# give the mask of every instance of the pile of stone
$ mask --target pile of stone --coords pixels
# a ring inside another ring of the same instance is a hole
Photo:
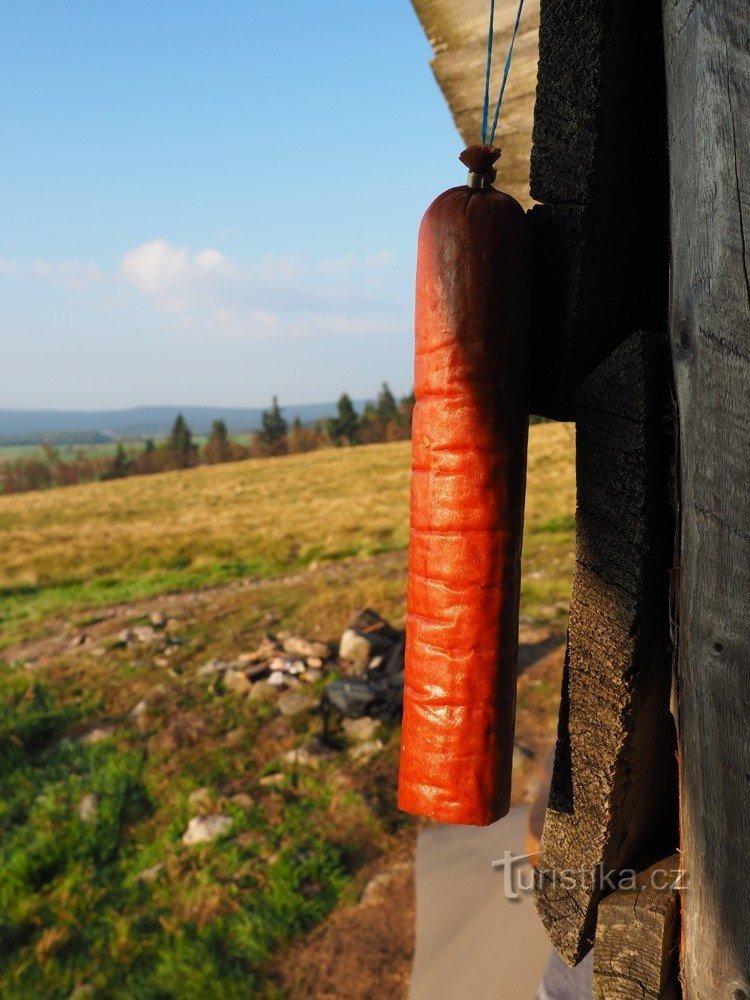
[[[207,679],[213,686],[220,682],[226,690],[241,694],[245,693],[263,700],[286,691],[294,690],[323,679],[327,671],[334,666],[334,652],[330,645],[318,640],[311,640],[289,632],[280,632],[275,635],[267,635],[255,651],[241,654],[232,660],[212,659],[198,669],[198,676]]]
[[[148,624],[137,624],[124,628],[118,633],[115,645],[121,648],[146,647],[150,649],[179,646],[182,642],[175,634],[178,623],[177,618],[169,618],[163,613],[159,611],[153,611],[150,615]]]
[[[277,700],[282,714],[295,714],[314,703],[309,686],[324,679],[331,673],[357,676],[377,666],[401,635],[373,611],[367,609],[358,613],[343,634],[337,648],[325,642],[285,631],[267,635],[256,650],[242,653],[232,659],[214,658],[198,668],[197,676],[215,688],[265,701]]]

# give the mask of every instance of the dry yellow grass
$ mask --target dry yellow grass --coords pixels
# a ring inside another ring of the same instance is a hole
[[[33,618],[62,606],[94,604],[175,589],[185,589],[245,576],[269,577],[320,562],[406,548],[408,534],[409,443],[403,442],[214,466],[0,498],[0,584],[6,622],[36,607]],[[531,428],[527,522],[527,551],[536,563],[547,547],[551,559],[570,563],[557,538],[561,531],[569,541],[574,497],[572,429],[566,425],[546,424]]]

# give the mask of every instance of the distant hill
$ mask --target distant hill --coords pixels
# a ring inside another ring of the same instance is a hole
[[[24,440],[59,439],[62,435],[70,443],[80,443],[90,442],[92,434],[112,439],[163,435],[168,433],[178,413],[182,413],[194,434],[208,433],[214,420],[223,419],[232,435],[260,428],[262,409],[200,406],[153,406],[118,410],[90,411],[0,409],[0,437],[6,444]],[[333,416],[337,410],[335,401],[316,404],[303,404],[283,407],[284,416],[291,422],[297,415],[303,423],[311,423],[319,419]],[[365,404],[365,400],[355,401],[355,406],[361,410]]]

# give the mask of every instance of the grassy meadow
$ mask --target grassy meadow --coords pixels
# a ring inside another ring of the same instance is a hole
[[[308,948],[306,933],[345,911],[344,925],[387,936],[396,916],[385,899],[361,918],[358,905],[368,880],[412,856],[415,822],[395,809],[398,727],[380,725],[369,757],[344,733],[337,734],[334,750],[315,766],[288,765],[288,755],[320,733],[320,719],[312,710],[286,718],[272,702],[249,699],[200,674],[211,658],[232,658],[256,648],[266,632],[283,629],[335,643],[355,609],[369,604],[396,624],[403,623],[408,515],[409,444],[395,443],[222,465],[0,498],[0,996],[14,1000],[39,997],[162,1000],[219,997],[307,997],[311,979],[323,991],[340,945],[321,936]],[[572,427],[545,423],[531,428],[522,612],[529,643],[562,641],[572,574],[574,488]],[[541,754],[553,738],[560,666],[526,671],[519,683],[519,732],[524,743]],[[398,996],[388,970],[408,962],[408,942],[392,942],[404,952],[370,970],[358,970],[351,997]],[[231,830],[213,842],[189,847],[181,840],[192,815],[217,812],[232,818]],[[147,642],[122,642],[121,631],[147,625],[155,611],[168,623]]]
[[[60,611],[152,596],[166,591],[216,585],[241,578],[270,578],[319,563],[406,549],[408,538],[409,443],[402,442],[349,449],[338,449],[273,459],[263,459],[0,498],[0,626],[6,642],[17,634],[19,627]],[[527,612],[537,616],[541,607],[567,600],[564,580],[571,574],[570,543],[573,527],[572,429],[565,425],[549,424],[531,427],[525,556]]]

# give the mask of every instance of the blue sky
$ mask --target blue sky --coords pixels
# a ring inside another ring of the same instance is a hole
[[[429,68],[430,50],[408,0],[323,0],[272,5],[258,0],[130,0],[128,4],[98,0],[28,0],[5,4],[0,49],[2,226],[0,230],[0,327],[2,342],[2,407],[99,408],[161,403],[259,406],[276,393],[286,403],[323,401],[345,390],[358,397],[372,395],[385,378],[401,393],[410,389],[414,251],[419,217],[435,194],[463,180],[459,139]]]

